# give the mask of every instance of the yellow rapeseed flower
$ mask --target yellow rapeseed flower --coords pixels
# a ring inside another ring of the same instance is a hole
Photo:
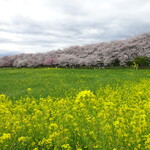
[[[11,138],[11,134],[7,133],[3,133],[3,134],[0,138],[0,143],[2,143],[6,140]]]
[[[28,141],[28,138],[23,136],[22,136],[18,138],[19,143],[20,142],[24,142]]]

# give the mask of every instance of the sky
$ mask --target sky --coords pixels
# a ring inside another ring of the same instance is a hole
[[[150,0],[0,0],[0,56],[11,55],[21,53],[34,53],[45,52],[53,50],[62,49],[70,46],[77,45],[82,45],[106,41],[110,41],[128,38],[129,37],[143,33],[150,32]]]

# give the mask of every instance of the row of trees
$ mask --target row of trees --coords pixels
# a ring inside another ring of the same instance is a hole
[[[95,44],[91,44],[83,46],[72,46],[63,50],[61,50],[51,51],[46,53],[28,54],[23,54],[11,56],[7,56],[0,58],[0,67],[36,67],[43,66],[64,67],[82,67],[80,66],[96,67],[111,66],[122,65],[120,66],[132,65],[133,61],[135,61],[141,65],[149,65],[150,51],[150,34],[146,33],[141,35],[124,40],[108,42],[97,43]]]

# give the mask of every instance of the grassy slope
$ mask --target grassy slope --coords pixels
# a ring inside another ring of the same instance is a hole
[[[53,97],[64,97],[70,95],[74,95],[80,91],[85,89],[94,91],[95,92],[101,87],[107,84],[112,85],[110,86],[116,87],[117,85],[120,86],[125,82],[133,82],[138,83],[140,79],[146,78],[150,78],[150,70],[142,70],[120,69],[107,69],[103,70],[97,69],[53,69],[46,68],[34,69],[22,69],[2,68],[4,69],[0,69],[0,94],[2,93],[7,95],[8,96],[17,98],[22,97],[20,96],[25,97],[27,94],[27,88],[31,88],[32,90],[32,95],[36,98],[42,97],[46,97],[49,95]]]
[[[28,149],[35,150],[39,149],[72,150],[137,150],[146,150],[150,149],[150,90],[150,70],[134,70],[124,69],[98,70],[58,69],[47,69],[43,68],[41,69],[0,69],[0,92],[8,95],[12,97],[26,96],[28,87],[33,88],[33,97],[39,97],[40,93],[42,97],[49,95],[56,97],[63,97],[68,93],[72,92],[71,95],[76,95],[77,97],[60,99],[56,100],[49,97],[45,98],[37,99],[30,97],[25,98],[15,101],[2,94],[0,94],[0,149],[5,150],[10,150],[15,149],[19,150]],[[93,91],[95,95],[90,91],[81,91],[77,96],[76,92],[84,89],[89,89]],[[104,85],[108,85],[109,83],[110,87]]]

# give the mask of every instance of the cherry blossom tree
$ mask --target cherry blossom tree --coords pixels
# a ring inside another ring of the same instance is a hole
[[[119,65],[123,65],[124,66],[128,64],[128,62],[133,61],[137,56],[141,56],[146,57],[150,60],[150,33],[146,33],[133,37],[129,38],[125,40],[117,40],[110,42],[104,42],[92,44],[90,44],[83,46],[71,46],[62,50],[51,51],[46,53],[27,54],[23,54],[11,56],[7,56],[0,58],[0,67],[31,67],[48,66],[69,67],[77,67],[81,66],[96,67],[111,65],[113,65],[117,62]]]

